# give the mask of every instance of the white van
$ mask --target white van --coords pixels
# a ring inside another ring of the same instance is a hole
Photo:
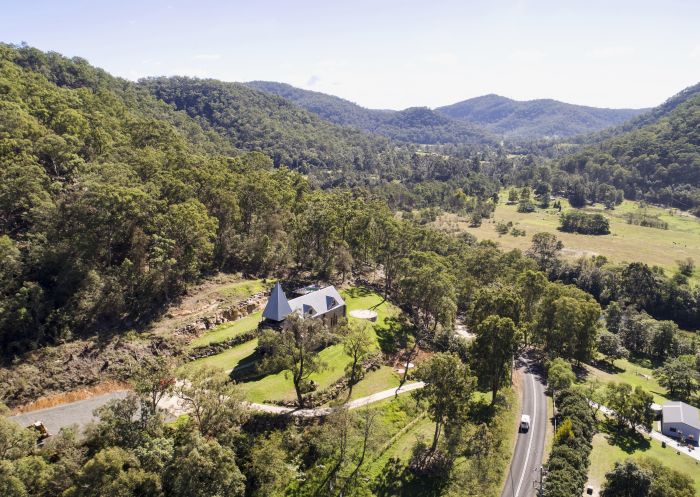
[[[529,430],[530,426],[530,416],[525,414],[523,414],[522,416],[521,414],[521,419],[519,427],[519,431],[522,432],[526,432]]]

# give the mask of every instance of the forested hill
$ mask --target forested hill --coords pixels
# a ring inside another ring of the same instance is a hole
[[[314,91],[301,89],[285,83],[266,81],[252,81],[243,84],[249,87],[280,96],[313,113],[325,120],[340,125],[347,125],[370,131],[374,129],[388,117],[397,111],[387,110],[369,109],[342,98]]]
[[[256,90],[239,83],[231,83],[208,79],[196,79],[184,77],[151,78],[140,81],[140,85],[158,98],[185,112],[205,128],[227,138],[233,146],[252,151],[261,151],[272,157],[276,166],[285,165],[303,172],[313,171],[326,185],[339,180],[348,181],[357,173],[385,174],[399,162],[399,157],[406,158],[405,151],[401,151],[388,140],[350,127],[339,126],[329,123],[280,97]]]
[[[685,90],[638,119],[628,127],[615,130],[616,134],[596,144],[586,147],[575,154],[563,157],[558,163],[560,168],[569,173],[583,177],[583,182],[578,182],[576,189],[589,198],[599,185],[607,183],[625,191],[626,198],[643,199],[700,213],[700,83]]]
[[[589,107],[569,104],[549,99],[543,99],[527,101],[518,101],[492,94],[470,99],[435,109],[440,113],[451,118],[462,120],[481,125],[493,133],[509,138],[519,138],[530,139],[546,137],[565,137],[597,131],[612,126],[618,125],[644,112],[646,109],[609,109]]]
[[[237,202],[240,193],[265,184],[265,169],[271,169],[271,161],[262,155],[239,155],[227,142],[201,128],[185,114],[181,114],[131,84],[91,67],[87,62],[33,49],[0,44],[0,247],[0,357],[109,326],[134,325],[152,316],[159,308],[209,268],[230,266],[238,257],[229,247],[241,245],[241,237],[234,243],[236,221],[245,211]],[[279,175],[279,182],[291,185],[297,180]]]
[[[495,143],[496,139],[482,128],[469,123],[448,118],[425,107],[413,107],[401,111],[368,109],[341,98],[317,92],[300,89],[284,83],[261,81],[255,81],[244,84],[250,87],[279,96],[334,124],[354,127],[401,141],[423,144],[474,144]]]
[[[479,171],[480,161],[446,157],[436,153],[413,153],[411,148],[349,128],[332,125],[282,99],[238,85],[187,79],[152,80],[139,85],[113,77],[78,58],[71,59],[31,48],[0,44],[0,327],[0,361],[31,349],[106,330],[112,333],[145,325],[192,283],[218,269],[265,275],[289,270],[311,271],[324,280],[339,268],[346,273],[353,259],[364,264],[381,252],[379,246],[392,233],[403,241],[411,224],[400,224],[386,203],[363,189],[326,192],[314,188],[314,177],[357,179],[379,191],[384,183],[393,187],[382,195],[400,203],[453,201],[463,206],[469,201],[484,207],[483,197],[496,193],[497,186]],[[276,154],[276,162],[314,173],[305,176],[284,167],[274,168],[273,160],[258,150]],[[155,91],[194,116],[156,99],[149,91]]]

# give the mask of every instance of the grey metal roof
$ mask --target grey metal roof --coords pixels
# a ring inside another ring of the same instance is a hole
[[[310,317],[319,316],[345,305],[344,301],[334,286],[329,286],[293,299],[289,301],[289,305],[293,311],[298,311],[304,317]]]
[[[696,429],[700,429],[700,417],[698,413],[698,409],[683,402],[670,402],[663,405],[663,422],[678,423],[683,423]]]
[[[292,312],[289,302],[280,284],[276,283],[272,290],[272,291],[265,308],[263,312],[263,317],[275,321],[282,321],[286,316]]]

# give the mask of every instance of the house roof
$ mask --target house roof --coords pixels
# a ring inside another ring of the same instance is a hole
[[[289,305],[293,311],[299,311],[303,317],[310,317],[319,316],[336,309],[345,305],[344,301],[334,286],[328,286],[293,299],[289,301]]]
[[[663,421],[666,423],[682,423],[697,429],[700,429],[700,417],[698,413],[698,409],[683,402],[670,402],[663,405]]]
[[[303,317],[311,317],[320,316],[345,305],[344,301],[336,289],[332,286],[325,287],[305,294],[299,297],[289,300],[278,282],[273,288],[270,296],[263,313],[264,318],[274,321],[282,321],[293,312],[298,312]]]
[[[278,281],[273,288],[263,313],[263,317],[275,321],[281,321],[293,311],[281,286]]]

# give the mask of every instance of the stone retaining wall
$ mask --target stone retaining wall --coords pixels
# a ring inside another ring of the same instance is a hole
[[[268,295],[268,292],[259,292],[239,303],[224,308],[212,315],[199,318],[193,322],[175,330],[175,334],[194,336],[199,336],[205,331],[221,324],[237,320],[249,315],[261,308]]]

